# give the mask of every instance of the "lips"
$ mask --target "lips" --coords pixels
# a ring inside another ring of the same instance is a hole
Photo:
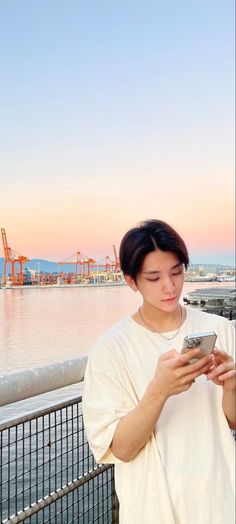
[[[168,302],[166,303],[170,302],[174,302],[172,301],[176,300],[177,297],[171,297],[173,298],[163,299],[162,302]]]

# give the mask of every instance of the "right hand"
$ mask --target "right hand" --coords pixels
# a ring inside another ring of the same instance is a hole
[[[178,353],[176,350],[171,350],[164,354],[160,357],[157,365],[154,378],[152,384],[157,395],[162,396],[166,400],[171,396],[187,391],[192,385],[197,377],[209,370],[212,363],[212,355],[208,355],[191,364],[188,360],[197,356],[200,350],[198,348],[194,348],[183,354]]]

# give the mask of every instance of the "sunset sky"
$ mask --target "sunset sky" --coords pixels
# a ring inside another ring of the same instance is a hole
[[[192,262],[234,263],[234,31],[234,0],[170,0],[165,2],[157,0],[37,0],[0,0],[0,171],[1,175],[0,226],[6,229],[9,244],[13,250],[30,258],[41,258],[58,261],[66,259],[78,250],[89,256],[97,258],[112,254],[112,244],[118,248],[123,234],[139,221],[148,218],[159,218],[170,222],[186,240]],[[4,254],[0,242],[0,258]]]

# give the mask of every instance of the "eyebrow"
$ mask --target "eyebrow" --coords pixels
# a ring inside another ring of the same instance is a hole
[[[148,271],[144,271],[141,273],[149,275],[158,274],[161,272],[157,270],[150,270]],[[171,270],[169,271],[176,269],[181,266],[182,266],[182,263],[178,263],[169,269]]]

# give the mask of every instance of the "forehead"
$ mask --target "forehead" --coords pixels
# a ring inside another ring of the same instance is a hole
[[[167,271],[181,263],[178,258],[174,253],[170,252],[165,252],[160,250],[156,250],[150,253],[145,256],[142,266],[141,272],[153,272],[157,271],[160,272]]]

